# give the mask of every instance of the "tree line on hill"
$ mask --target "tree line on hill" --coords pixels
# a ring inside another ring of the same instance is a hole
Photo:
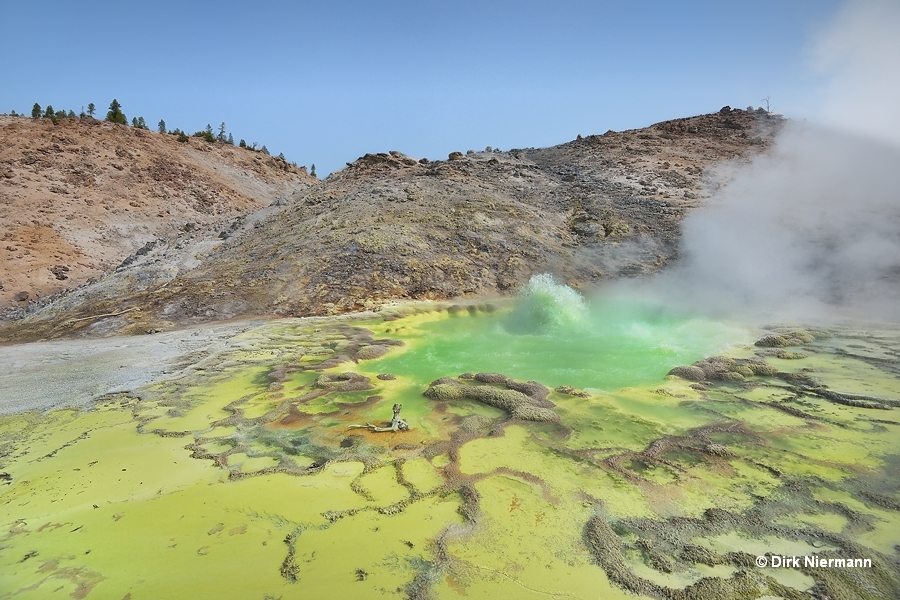
[[[168,130],[164,119],[160,119],[157,128],[159,133],[177,136],[178,141],[187,142],[192,137],[202,139],[210,143],[220,143],[234,146],[235,142],[231,133],[226,133],[226,124],[222,121],[216,134],[209,123],[205,129],[196,132],[190,136],[179,128]],[[96,107],[94,103],[89,103],[86,110],[82,110],[78,115],[72,110],[55,110],[50,104],[43,108],[36,102],[32,108],[31,115],[32,119],[49,119],[55,125],[60,120],[90,117],[94,118]],[[109,107],[105,120],[112,123],[128,126],[128,121],[118,100],[114,98]],[[244,139],[240,139],[237,145],[241,148],[270,155],[269,151],[265,145],[258,147],[256,141],[248,145]],[[131,126],[137,129],[150,130],[142,116],[132,118]],[[9,116],[26,116],[11,110]],[[315,165],[311,166],[310,174],[315,176]],[[286,160],[282,152],[277,157]],[[290,163],[296,167],[296,162]]]

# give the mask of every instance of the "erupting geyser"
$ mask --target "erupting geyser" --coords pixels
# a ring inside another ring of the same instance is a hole
[[[552,275],[544,273],[532,277],[520,294],[520,301],[516,309],[507,321],[507,329],[517,333],[546,333],[574,326],[584,321],[588,312],[584,298],[579,292],[555,280]]]

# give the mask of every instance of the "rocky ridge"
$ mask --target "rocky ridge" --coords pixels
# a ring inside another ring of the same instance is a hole
[[[721,182],[715,170],[724,163],[744,161],[767,148],[784,121],[778,115],[725,108],[717,113],[663,122],[642,129],[587,136],[551,148],[454,152],[445,160],[415,159],[396,151],[366,155],[317,184],[299,183],[291,194],[261,212],[233,221],[214,237],[208,232],[179,232],[164,239],[125,266],[94,283],[29,312],[28,317],[6,326],[0,335],[8,340],[85,333],[97,334],[154,331],[178,325],[261,315],[300,316],[337,314],[375,308],[391,299],[442,299],[509,294],[535,273],[550,271],[579,288],[603,279],[654,273],[678,255],[679,225],[687,211],[700,207]]]

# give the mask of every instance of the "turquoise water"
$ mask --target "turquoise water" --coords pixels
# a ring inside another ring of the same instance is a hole
[[[676,313],[657,305],[625,299],[607,299],[587,300],[574,290],[555,282],[548,274],[533,277],[512,311],[470,314],[423,323],[410,333],[399,332],[411,345],[406,351],[367,364],[367,369],[403,374],[425,384],[439,377],[457,375],[464,372],[499,372],[514,378],[536,380],[550,386],[569,385],[581,388],[607,390],[659,381],[674,366],[687,364],[723,350],[737,342],[750,342],[752,333],[741,327]]]

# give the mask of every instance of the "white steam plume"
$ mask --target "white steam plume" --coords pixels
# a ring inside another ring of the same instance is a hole
[[[679,299],[692,307],[758,318],[818,319],[831,316],[900,321],[900,34],[900,3],[850,2],[816,41],[815,50],[820,65],[830,68],[834,74],[827,95],[822,119],[835,129],[790,122],[781,133],[770,151],[738,171],[705,208],[689,215],[684,224],[683,251],[680,263],[652,284],[666,299]]]
[[[815,38],[813,52],[814,66],[830,75],[821,116],[825,123],[838,128],[857,132],[900,145],[900,44],[900,3],[895,0],[866,0],[849,2],[838,13],[834,21]]]
[[[900,151],[894,146],[801,124],[788,124],[769,153],[754,160],[719,192],[710,206],[689,216],[684,223],[683,260],[657,283],[692,305],[721,313],[742,313],[754,317],[819,318],[832,314],[900,320]]]

